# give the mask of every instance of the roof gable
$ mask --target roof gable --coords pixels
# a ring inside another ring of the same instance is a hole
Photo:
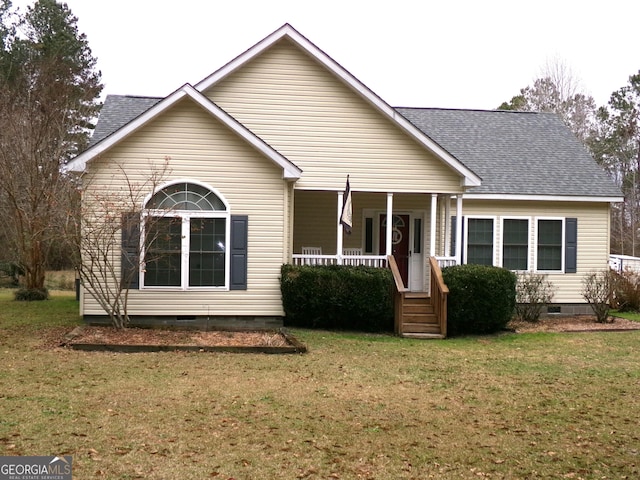
[[[295,179],[300,177],[302,171],[291,162],[273,149],[190,85],[186,84],[165,98],[155,103],[145,97],[145,101],[131,102],[121,101],[122,97],[113,98],[116,103],[113,107],[114,113],[121,112],[125,116],[134,116],[139,111],[143,112],[128,121],[119,118],[115,114],[113,123],[107,120],[105,129],[112,127],[117,123],[123,124],[113,133],[105,136],[96,142],[87,150],[73,159],[67,165],[67,170],[78,172],[84,171],[88,162],[103,153],[122,140],[130,135],[184,98],[189,98],[198,104],[209,113],[220,121],[277,165],[283,169],[283,179]],[[146,106],[153,103],[151,107]]]
[[[204,92],[212,87],[283,39],[287,39],[296,45],[368,102],[372,106],[425,148],[436,156],[461,176],[465,186],[480,186],[481,178],[471,169],[436,142],[435,142],[403,117],[349,72],[290,25],[286,24],[250,48],[220,69],[196,84],[195,88],[201,92]]]

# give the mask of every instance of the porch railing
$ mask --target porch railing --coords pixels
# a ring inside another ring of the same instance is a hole
[[[360,265],[378,268],[387,268],[389,264],[385,255],[342,255],[342,264],[356,266]],[[293,254],[293,265],[334,265],[339,264],[339,255],[320,255],[298,254]],[[457,265],[456,258],[448,256],[435,257],[440,268]]]
[[[343,265],[361,266],[366,266],[378,268],[387,268],[387,261],[386,256],[382,255],[317,255],[293,254],[293,265],[335,265],[340,263],[338,259],[341,259]]]
[[[431,303],[433,307],[435,316],[439,320],[441,335],[446,338],[447,332],[447,299],[449,290],[443,280],[442,274],[439,263],[439,260],[434,257],[430,257],[430,289]]]
[[[452,256],[439,256],[435,257],[440,268],[448,267],[457,265],[457,262],[456,257]]]

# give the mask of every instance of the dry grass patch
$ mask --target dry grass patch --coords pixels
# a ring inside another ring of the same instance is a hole
[[[637,413],[640,409],[640,367],[639,332],[562,334],[514,334],[435,341],[416,341],[381,335],[347,334],[299,330],[293,333],[311,348],[308,354],[288,356],[181,353],[112,354],[38,348],[47,329],[4,328],[0,321],[0,383],[0,455],[70,454],[74,456],[74,475],[78,478],[212,478],[231,479],[303,478],[316,479],[533,478],[638,478],[640,457]]]

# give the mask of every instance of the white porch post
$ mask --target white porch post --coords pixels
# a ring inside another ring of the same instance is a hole
[[[385,254],[388,258],[392,253],[392,241],[393,219],[392,217],[393,213],[393,193],[387,193],[387,197],[386,228],[386,249]]]
[[[341,190],[338,194],[337,205],[338,206],[336,224],[337,222],[337,245],[336,250],[337,258],[337,262],[340,266],[343,262],[342,254],[343,248],[343,227],[340,221],[343,207],[344,203],[344,194]]]
[[[431,257],[436,255],[436,236],[437,214],[437,199],[438,195],[432,192],[431,199],[431,210],[430,233],[430,250],[429,254]]]
[[[450,234],[451,230],[451,196],[447,195],[445,198],[445,219],[444,236],[445,242],[443,256],[449,256],[451,251],[451,238]]]
[[[462,194],[458,194],[456,197],[456,249],[455,253],[456,263],[459,264],[461,263],[462,241],[462,205],[463,203]]]

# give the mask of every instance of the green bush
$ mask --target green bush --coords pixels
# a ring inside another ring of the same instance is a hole
[[[390,270],[373,268],[336,265],[328,266],[295,266],[286,264],[281,268],[281,289],[285,314],[284,326],[292,326],[310,328],[355,330],[364,331],[393,331],[393,317],[392,278]]]
[[[15,300],[20,301],[40,301],[48,299],[48,291],[46,288],[40,289],[33,289],[21,288],[15,291],[14,296]]]
[[[504,329],[511,318],[515,309],[516,283],[516,277],[514,273],[502,268],[479,265],[458,265],[442,269],[444,283],[449,287],[448,304],[448,334],[452,336],[466,334],[479,334],[492,333]]]
[[[24,271],[14,262],[0,262],[0,273],[10,278],[13,286],[17,286],[19,283],[19,276],[24,275]]]

